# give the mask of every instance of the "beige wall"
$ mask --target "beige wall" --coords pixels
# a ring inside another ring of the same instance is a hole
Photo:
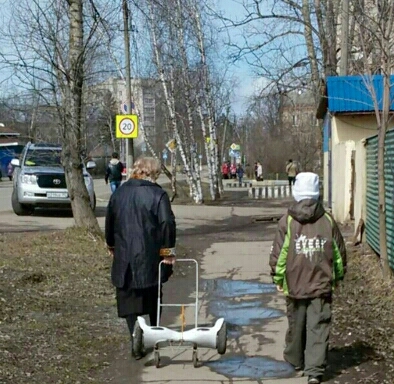
[[[354,212],[355,226],[356,229],[361,218],[366,222],[366,181],[367,177],[366,172],[366,154],[365,139],[356,143],[355,150],[356,148],[355,169],[356,174],[355,181],[355,189]]]
[[[332,156],[332,213],[334,217],[338,222],[342,223],[350,220],[351,186],[351,179],[352,171],[351,160],[352,152],[355,148],[355,142],[350,140],[348,141],[339,143],[334,146],[333,145]]]
[[[329,159],[328,152],[324,152],[323,159],[323,172],[324,170],[323,178],[323,200],[324,204],[327,204],[328,202],[328,198],[329,178],[329,171],[328,173],[329,167],[328,161]]]
[[[377,128],[376,117],[373,115],[356,115],[354,116],[335,116],[332,120],[332,144],[335,145],[341,142],[344,142],[349,140],[358,141],[362,140],[364,138],[377,134]]]
[[[377,134],[377,124],[375,115],[357,115],[351,116],[337,115],[332,118],[332,194],[332,212],[335,218],[340,222],[344,222],[351,219],[349,212],[350,208],[352,190],[351,189],[351,158],[352,150],[356,151],[355,158],[356,162],[355,167],[354,214],[355,224],[357,225],[360,218],[365,218],[365,200],[366,166],[365,162],[366,158],[365,149],[362,144],[362,140],[373,135]],[[328,154],[325,154],[325,185],[324,200],[328,201]],[[394,127],[394,121],[391,126]]]

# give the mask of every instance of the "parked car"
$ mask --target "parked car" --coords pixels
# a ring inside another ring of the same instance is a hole
[[[64,169],[61,164],[61,146],[55,144],[33,143],[28,143],[23,150],[19,159],[14,159],[10,162],[14,167],[12,201],[12,207],[15,214],[20,215],[31,215],[36,207],[45,208],[55,207],[64,208],[69,208],[71,204],[67,188]],[[93,179],[88,170],[92,169],[97,165],[92,161],[88,161],[86,165],[83,169],[84,180],[89,194],[91,206],[94,211],[96,205],[96,196],[95,196]]]

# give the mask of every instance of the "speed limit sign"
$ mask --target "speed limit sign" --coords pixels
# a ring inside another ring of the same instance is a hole
[[[116,138],[137,138],[138,136],[138,115],[116,115]]]

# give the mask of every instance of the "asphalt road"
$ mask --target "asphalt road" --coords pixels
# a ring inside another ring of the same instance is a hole
[[[73,225],[74,221],[72,217],[71,210],[60,210],[56,209],[48,210],[36,210],[32,216],[18,216],[13,212],[11,202],[12,186],[12,182],[4,180],[0,182],[0,232],[13,232],[34,231],[51,230],[64,229]],[[94,179],[97,202],[96,215],[101,226],[103,226],[106,208],[110,192],[109,186],[105,184],[104,180],[100,179]]]

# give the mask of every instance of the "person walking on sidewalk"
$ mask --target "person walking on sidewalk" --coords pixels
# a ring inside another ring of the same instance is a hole
[[[319,200],[319,176],[313,173],[306,172],[298,174],[292,192],[296,201],[280,220],[270,256],[271,273],[278,290],[286,295],[288,326],[285,342],[284,359],[295,367],[296,371],[304,369],[304,374],[308,376],[308,384],[318,384],[322,382],[327,362],[327,355],[331,316],[331,304],[333,287],[343,278],[346,270],[346,249],[344,241],[336,222],[330,214],[326,212]]]
[[[108,249],[113,258],[111,274],[111,280],[116,289],[116,296],[118,316],[126,319],[131,337],[131,349],[133,358],[140,359],[142,355],[135,355],[133,351],[133,335],[135,323],[139,315],[149,315],[151,327],[157,325],[158,277],[161,272],[161,282],[165,283],[172,274],[175,260],[176,225],[169,198],[167,194],[156,182],[161,170],[161,165],[159,161],[150,157],[141,157],[134,163],[130,179],[124,183],[116,193],[112,194],[107,209],[105,224],[105,236]],[[159,270],[159,264],[162,259],[163,263]]]
[[[244,174],[244,170],[241,164],[238,164],[237,171],[236,171],[238,179],[239,185],[240,188],[242,186],[242,182]]]
[[[286,166],[286,171],[290,188],[292,188],[292,185],[294,185],[297,173],[297,167],[295,163],[294,163],[292,159],[289,159],[289,160]]]
[[[117,152],[113,152],[112,157],[107,167],[106,173],[105,176],[105,180],[106,184],[110,183],[111,192],[113,193],[121,185],[122,177],[122,173],[124,169],[124,165],[120,162],[118,153]]]

